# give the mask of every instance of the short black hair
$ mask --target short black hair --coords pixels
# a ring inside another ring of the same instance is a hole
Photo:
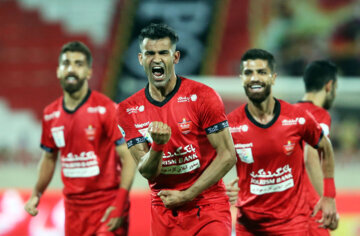
[[[250,49],[244,53],[242,57],[241,58],[241,63],[240,68],[242,73],[243,69],[243,62],[247,60],[255,60],[257,59],[266,60],[271,71],[274,72],[275,70],[275,59],[273,55],[267,51],[266,50],[254,48],[255,49]]]
[[[69,52],[79,52],[84,54],[86,58],[86,61],[89,67],[91,67],[93,59],[92,56],[90,49],[83,43],[79,41],[71,41],[73,42],[69,42],[64,45],[63,46],[60,53],[59,58],[59,63],[61,62],[61,58],[64,53]]]
[[[337,73],[338,69],[337,69],[336,65],[329,61],[325,60],[318,60],[313,62],[309,63],[305,69],[305,70],[303,78],[306,92],[315,92],[320,90],[331,80],[332,80],[336,83],[337,77]]]
[[[161,39],[168,37],[170,38],[172,45],[176,44],[177,43],[179,39],[177,34],[176,33],[172,28],[167,25],[162,23],[158,24],[154,23],[151,23],[151,24],[143,28],[140,33],[139,38],[138,37],[140,46],[141,45],[144,39],[147,38],[154,40]]]

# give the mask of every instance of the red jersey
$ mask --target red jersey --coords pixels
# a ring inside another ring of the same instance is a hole
[[[307,203],[308,198],[303,181],[305,170],[303,155],[303,140],[315,147],[319,142],[322,136],[322,130],[311,115],[305,111],[283,101],[275,100],[274,118],[266,125],[258,123],[251,115],[245,103],[228,115],[229,123],[238,159],[236,164],[240,190],[237,204],[240,214],[238,221],[251,229],[265,232],[288,233],[301,231],[308,227],[308,214],[310,209]]]
[[[207,139],[207,135],[221,130],[229,126],[227,120],[224,110],[224,107],[220,97],[214,90],[203,84],[184,78],[178,77],[176,83],[174,90],[169,94],[163,102],[159,102],[152,99],[149,93],[149,85],[144,89],[141,90],[119,104],[118,109],[119,124],[125,131],[125,138],[129,148],[134,145],[147,142],[150,146],[152,142],[151,138],[147,131],[149,124],[153,121],[160,121],[165,123],[171,127],[172,134],[170,139],[164,148],[161,172],[159,176],[149,183],[152,193],[152,204],[156,205],[158,204],[163,205],[162,201],[156,194],[161,190],[167,189],[176,190],[183,190],[190,187],[210,164],[216,156],[216,151]],[[194,201],[198,205],[208,204],[214,202],[221,202],[228,201],[222,179],[208,189],[202,192]]]
[[[106,201],[114,197],[118,188],[120,180],[120,162],[115,153],[115,145],[119,145],[126,142],[122,135],[116,127],[116,104],[105,96],[95,91],[89,91],[85,98],[74,111],[70,111],[65,108],[63,102],[63,97],[59,98],[45,108],[42,123],[42,130],[41,147],[48,152],[55,152],[60,151],[61,169],[61,173],[64,186],[63,192],[68,203],[84,205],[94,204]]]
[[[321,107],[315,105],[310,101],[301,101],[294,105],[308,111],[309,112],[313,115],[315,119],[319,124],[323,130],[324,134],[328,137],[330,137],[331,118],[328,112],[328,111]],[[307,180],[306,180],[309,185],[309,193],[312,197],[312,201],[310,201],[311,207],[314,207],[320,198],[320,197],[311,183],[311,182],[307,175]]]
[[[313,115],[315,119],[320,125],[323,130],[324,134],[325,135],[329,137],[330,137],[331,119],[330,115],[327,110],[321,107],[315,105],[310,101],[301,101],[295,104],[295,106],[297,106],[303,109],[308,111]]]

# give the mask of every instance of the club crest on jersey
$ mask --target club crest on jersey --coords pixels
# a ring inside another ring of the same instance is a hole
[[[91,125],[89,125],[86,129],[85,127],[85,132],[88,138],[88,140],[92,141],[93,140],[95,139],[96,129],[97,128],[95,128]]]
[[[289,141],[288,139],[287,144],[283,145],[283,149],[284,153],[288,156],[292,154],[294,150],[296,143],[290,140]]]
[[[186,118],[183,118],[182,122],[178,122],[178,126],[180,130],[183,134],[187,134],[191,132],[192,121],[187,121]]]

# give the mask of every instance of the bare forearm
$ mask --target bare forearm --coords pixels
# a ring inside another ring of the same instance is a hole
[[[189,195],[190,195],[190,199],[192,199],[199,195],[203,191],[219,181],[233,166],[235,164],[236,160],[235,156],[229,151],[225,151],[221,154],[218,154],[216,158],[214,160],[207,168],[198,179],[190,188],[186,190]]]
[[[134,159],[131,154],[127,148],[126,143],[125,145],[121,147],[117,147],[117,151],[120,158],[122,164],[121,177],[120,188],[123,188],[127,190],[130,190],[134,177],[137,165]]]
[[[40,196],[45,191],[53,176],[56,164],[56,156],[48,153],[44,153],[39,164],[38,171],[38,177],[33,193],[33,195]]]
[[[150,149],[150,151],[145,154],[140,161],[139,166],[139,171],[145,178],[150,180],[158,176],[160,173],[162,165],[162,156],[163,152],[157,152]]]
[[[324,144],[322,149],[323,155],[322,167],[324,178],[334,178],[334,169],[335,163],[334,158],[334,154],[332,146],[329,140],[325,137],[323,137],[327,139],[327,141],[324,140]]]
[[[307,172],[312,184],[319,195],[320,196],[322,196],[323,192],[323,177],[322,168],[317,150],[313,148],[308,145],[306,145],[305,150],[305,164]]]

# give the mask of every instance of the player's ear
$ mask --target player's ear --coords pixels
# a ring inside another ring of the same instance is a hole
[[[143,53],[138,53],[138,59],[141,66],[143,66],[142,59],[143,59],[142,54]]]
[[[277,79],[277,74],[278,73],[274,72],[272,74],[271,84],[274,85],[275,83],[276,77]]]
[[[325,90],[326,92],[330,92],[332,90],[333,84],[333,80],[328,81],[325,85]]]
[[[92,74],[92,70],[93,69],[89,68],[86,78],[88,80],[91,78]]]
[[[173,64],[174,62],[174,64],[178,64],[178,63],[180,59],[180,51],[175,51],[174,56]]]

